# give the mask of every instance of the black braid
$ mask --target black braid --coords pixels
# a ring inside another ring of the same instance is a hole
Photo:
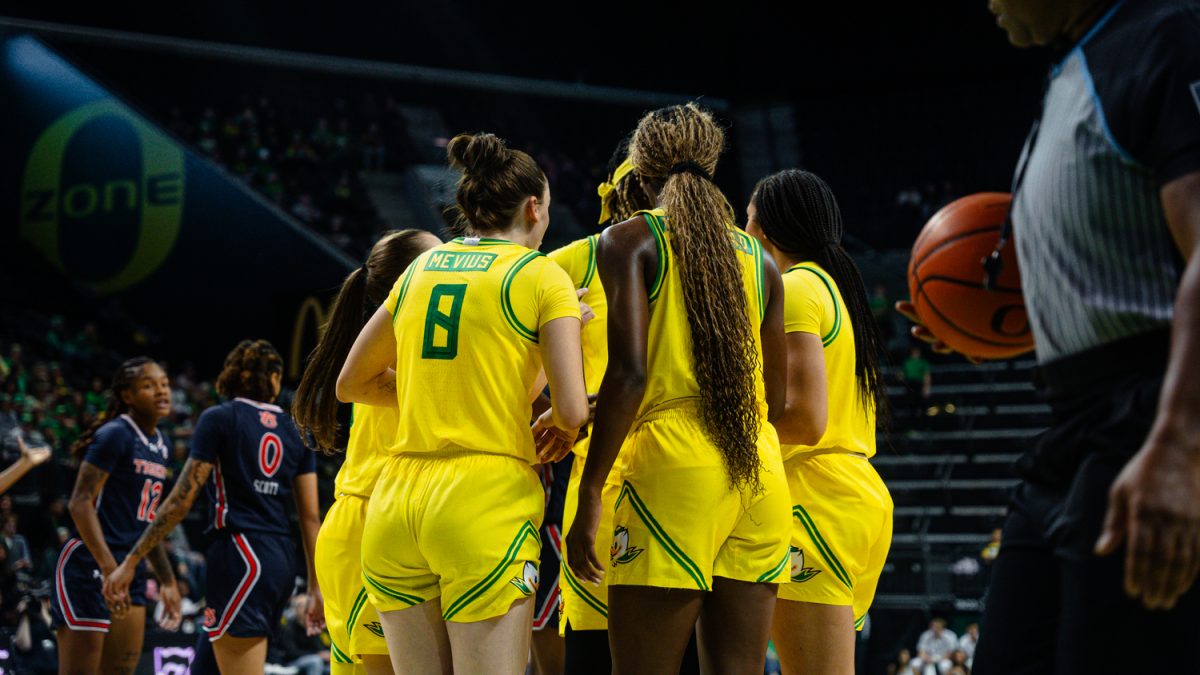
[[[844,228],[839,206],[831,189],[821,178],[809,172],[794,169],[780,172],[762,179],[755,188],[751,201],[755,205],[757,221],[768,239],[780,250],[802,259],[813,260],[829,273],[839,288],[853,324],[856,360],[855,370],[859,387],[860,401],[865,405],[872,402],[879,426],[886,428],[890,425],[890,407],[879,362],[885,353],[885,348],[871,308],[859,268],[841,245]]]

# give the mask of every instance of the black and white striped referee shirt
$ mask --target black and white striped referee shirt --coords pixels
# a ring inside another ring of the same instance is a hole
[[[1013,224],[1023,289],[1040,362],[1045,363],[1170,324],[1183,263],[1165,220],[1159,193],[1163,184],[1200,168],[1200,4],[1194,0],[1125,0],[1115,3],[1064,58],[1052,67],[1040,125],[1027,142],[1018,166],[1028,163],[1015,197]]]

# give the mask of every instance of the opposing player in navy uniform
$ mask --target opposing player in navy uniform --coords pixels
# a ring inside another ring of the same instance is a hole
[[[283,368],[282,358],[269,342],[245,340],[228,355],[216,389],[228,400],[203,412],[196,426],[189,456],[177,484],[160,508],[159,514],[104,585],[105,599],[111,604],[122,603],[138,562],[185,517],[203,484],[209,500],[211,544],[207,552],[208,572],[205,630],[221,674],[262,673],[267,653],[267,638],[272,635],[293,590],[296,569],[295,546],[290,534],[287,502],[294,499],[299,516],[310,598],[306,619],[310,635],[323,629],[323,607],[312,558],[319,526],[315,455],[302,444],[290,415],[273,403],[279,392]]]
[[[128,594],[110,611],[102,594],[102,581],[113,571],[148,523],[152,522],[165,487],[168,444],[156,424],[170,412],[170,383],[164,370],[150,358],[140,357],[125,361],[113,376],[108,410],[71,448],[81,464],[69,505],[76,533],[61,549],[55,568],[52,613],[57,633],[60,673],[133,673],[141,654],[145,622],[145,576],[135,564],[129,567]],[[148,546],[142,557],[149,557],[160,586],[160,597],[165,609],[160,624],[173,631],[180,622],[180,597],[170,563],[162,547]]]

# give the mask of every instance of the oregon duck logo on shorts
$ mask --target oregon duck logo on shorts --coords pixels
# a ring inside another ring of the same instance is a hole
[[[627,528],[619,526],[614,529],[614,536],[612,544],[610,548],[610,560],[612,565],[619,565],[631,562],[643,553],[644,549],[629,544],[629,534]]]
[[[384,637],[384,633],[381,626],[380,622],[376,621],[369,623],[363,624],[363,627],[376,636],[382,638]]]
[[[523,578],[514,577],[510,582],[526,596],[532,595],[538,588],[540,581],[539,572],[537,566],[531,562],[525,562],[523,573]]]
[[[804,582],[811,579],[820,573],[820,571],[809,567],[804,566],[805,561],[803,551],[794,546],[789,546],[790,562],[790,577],[793,582]]]

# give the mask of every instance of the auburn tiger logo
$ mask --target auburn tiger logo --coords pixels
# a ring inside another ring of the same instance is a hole
[[[267,411],[259,411],[260,421],[263,426],[267,428],[276,428],[278,423],[276,416],[273,412]]]
[[[217,621],[215,610],[212,608],[206,608],[204,612],[204,625],[206,628],[210,628],[216,625]]]

